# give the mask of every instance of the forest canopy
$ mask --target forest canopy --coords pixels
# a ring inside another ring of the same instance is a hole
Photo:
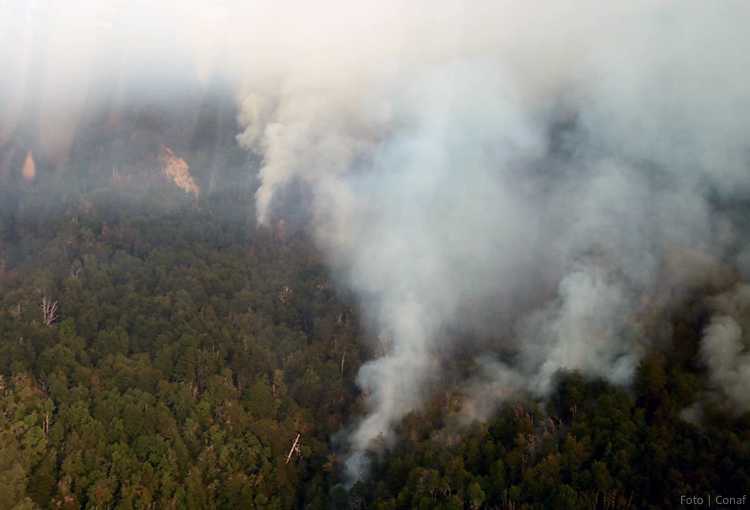
[[[727,406],[700,398],[709,385],[699,354],[700,333],[705,326],[711,286],[688,290],[682,305],[671,312],[671,345],[643,356],[632,387],[619,387],[574,371],[560,372],[550,399],[513,398],[481,421],[466,421],[455,382],[478,369],[469,340],[442,369],[432,399],[397,425],[395,444],[371,454],[371,471],[348,490],[342,485],[343,431],[362,415],[364,398],[354,379],[362,362],[382,354],[382,345],[360,324],[363,310],[354,297],[337,288],[304,230],[291,220],[268,229],[255,226],[251,183],[242,174],[198,198],[181,190],[158,171],[158,158],[145,164],[123,165],[120,176],[100,177],[92,166],[81,174],[7,183],[1,190],[0,370],[0,508],[474,508],[678,508],[681,495],[739,494],[750,486],[750,414],[736,415]],[[201,166],[200,153],[182,152],[200,185],[208,187],[210,165]],[[248,164],[238,152],[237,165]]]

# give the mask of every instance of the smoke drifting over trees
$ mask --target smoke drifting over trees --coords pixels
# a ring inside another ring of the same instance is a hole
[[[299,183],[308,190],[310,227],[341,283],[356,291],[368,309],[373,331],[391,337],[390,351],[362,367],[358,384],[369,393],[368,414],[352,431],[348,475],[353,481],[362,474],[364,453],[378,435],[387,438],[395,422],[419,406],[428,389],[434,359],[451,340],[469,300],[487,317],[513,312],[512,334],[501,340],[518,353],[515,364],[488,363],[467,399],[479,410],[508,395],[508,386],[544,396],[561,367],[627,384],[644,349],[654,342],[655,324],[644,319],[655,295],[691,282],[663,279],[669,252],[691,249],[747,271],[746,211],[749,194],[750,80],[746,51],[750,44],[750,6],[747,2],[637,1],[615,6],[593,1],[440,1],[349,3],[326,0],[314,2],[205,2],[161,3],[156,22],[143,25],[136,6],[79,2],[74,10],[42,4],[31,9],[26,27],[3,31],[0,70],[11,78],[0,92],[0,144],[26,126],[41,150],[58,152],[96,80],[111,84],[106,96],[86,99],[121,104],[144,97],[184,93],[217,79],[229,84],[238,101],[241,145],[263,157],[256,207],[260,224],[285,215],[281,191]],[[742,349],[743,327],[722,310],[706,331],[703,352],[713,379],[734,400],[747,363],[735,357]],[[61,47],[40,42],[38,37],[63,38],[75,27],[80,35]],[[84,51],[87,37],[100,42],[96,56]],[[11,20],[0,18],[0,27],[11,27]]]

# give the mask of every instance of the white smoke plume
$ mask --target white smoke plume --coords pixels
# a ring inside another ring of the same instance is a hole
[[[746,342],[743,342],[743,330],[732,317],[722,316],[714,318],[704,333],[704,337],[702,345],[702,353],[711,375],[711,379],[728,397],[740,412],[750,410],[750,399],[747,394],[747,382],[750,378],[750,355],[748,355]]]
[[[369,413],[353,434],[347,473],[353,481],[364,472],[363,453],[377,436],[388,436],[395,422],[417,407],[427,389],[432,360],[465,301],[524,293],[538,282],[558,281],[556,298],[519,322],[513,341],[520,353],[519,365],[497,371],[502,381],[525,381],[525,389],[544,396],[559,368],[574,368],[621,383],[629,381],[646,338],[631,325],[639,297],[652,290],[669,248],[691,248],[721,258],[736,239],[737,227],[714,210],[711,201],[743,198],[750,189],[747,154],[750,119],[748,67],[739,65],[748,39],[742,3],[635,2],[618,8],[594,2],[476,2],[411,3],[373,13],[377,34],[343,16],[345,35],[312,41],[316,65],[287,60],[274,85],[248,83],[243,119],[249,127],[239,139],[265,156],[258,196],[258,220],[269,222],[278,190],[296,179],[308,184],[314,196],[313,227],[336,272],[375,310],[377,327],[392,338],[392,351],[362,367],[358,383],[370,392]]]
[[[643,297],[654,289],[669,249],[685,248],[747,266],[749,247],[742,242],[742,225],[715,205],[741,203],[750,193],[750,70],[746,56],[750,43],[750,3],[745,1],[639,0],[618,4],[591,0],[462,0],[343,2],[338,0],[220,1],[181,2],[77,2],[61,22],[50,23],[49,1],[18,30],[15,19],[0,13],[0,69],[16,77],[0,85],[0,142],[30,110],[45,127],[70,103],[72,123],[90,82],[88,61],[103,63],[93,74],[122,96],[164,95],[221,77],[235,86],[239,103],[240,143],[263,157],[257,200],[257,221],[267,223],[284,214],[280,192],[290,183],[303,183],[311,191],[311,228],[335,275],[369,306],[377,332],[391,337],[391,351],[362,367],[358,384],[369,391],[368,414],[354,430],[346,474],[353,482],[365,471],[364,453],[378,435],[388,439],[394,425],[428,395],[434,358],[447,345],[468,301],[501,317],[517,314],[504,341],[518,351],[517,366],[484,362],[489,399],[507,397],[507,385],[544,396],[559,368],[577,369],[618,382],[626,382],[648,337],[632,325]],[[37,32],[61,38],[72,25],[82,34],[54,50],[50,74],[39,73],[34,61],[48,45],[31,36]],[[36,110],[12,108],[25,100],[26,83],[33,83],[44,99]],[[67,68],[82,70],[59,91],[50,77]],[[726,325],[706,338],[720,336],[736,347],[736,331]],[[710,339],[707,363],[727,361]],[[87,43],[80,27],[89,27],[96,45]],[[5,42],[26,41],[18,53]],[[92,46],[104,49],[92,57],[83,50]],[[101,4],[116,12],[100,18]],[[31,12],[11,2],[17,12]]]
[[[715,315],[704,332],[701,347],[702,357],[709,371],[710,380],[716,388],[728,398],[736,412],[740,413],[750,410],[750,397],[747,390],[747,384],[750,379],[750,302],[750,285],[741,284],[714,299],[712,303]]]

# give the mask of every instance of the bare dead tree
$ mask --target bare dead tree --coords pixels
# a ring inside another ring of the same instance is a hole
[[[41,306],[43,317],[43,322],[45,326],[50,327],[55,321],[58,317],[57,310],[57,301],[50,301],[46,296],[42,298]]]
[[[44,420],[43,429],[45,436],[49,436],[49,431],[51,419],[51,415],[49,410],[44,413]]]
[[[545,429],[547,429],[547,422],[549,425],[549,433],[553,435],[557,434],[557,429],[554,422],[552,418],[548,418],[548,420],[545,424]]]
[[[341,378],[343,378],[344,372],[344,366],[346,353],[343,353],[341,363]]]
[[[533,418],[530,412],[526,410],[523,406],[517,405],[514,409],[515,421],[522,419],[527,419],[533,422]]]
[[[380,357],[385,355],[390,352],[391,344],[391,339],[388,335],[380,334],[377,339],[378,339],[378,343],[377,348],[375,353],[375,357]]]
[[[281,302],[282,304],[286,304],[290,298],[292,293],[293,293],[293,289],[287,286],[283,286],[285,287],[279,293],[278,298]]]
[[[286,459],[286,464],[288,465],[293,455],[296,451],[299,455],[299,441],[301,434],[298,433]]]

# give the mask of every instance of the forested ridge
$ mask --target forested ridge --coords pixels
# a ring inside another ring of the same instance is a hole
[[[706,321],[701,288],[673,315],[673,347],[643,357],[632,388],[617,387],[570,372],[561,374],[557,390],[548,401],[515,400],[505,404],[486,422],[465,423],[448,383],[422,411],[410,414],[398,428],[396,444],[372,456],[371,472],[348,491],[341,485],[345,430],[360,417],[363,399],[354,381],[361,362],[378,354],[376,345],[363,334],[360,306],[336,287],[303,228],[290,221],[270,229],[255,226],[252,186],[242,179],[196,198],[144,167],[115,177],[59,175],[35,183],[12,182],[0,192],[0,509],[63,508],[474,508],[679,508],[681,495],[738,495],[750,489],[750,414],[737,415],[720,403],[707,403],[697,424],[685,420],[683,410],[695,404],[706,385],[698,355],[699,334]],[[472,370],[469,355],[453,359],[446,374]],[[202,184],[211,176],[196,174]]]

